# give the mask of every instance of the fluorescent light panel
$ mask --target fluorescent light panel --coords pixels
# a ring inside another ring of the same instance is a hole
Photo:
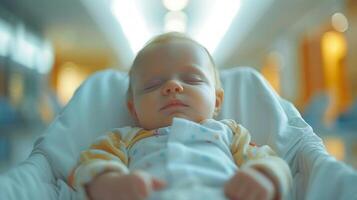
[[[143,18],[134,2],[130,0],[113,0],[111,7],[112,12],[117,19],[130,45],[133,52],[137,53],[150,38],[152,35],[148,29]]]
[[[199,27],[195,27],[197,30],[190,31],[193,38],[205,46],[212,54],[230,26],[234,18],[240,7],[240,0],[211,0],[203,3],[208,6],[206,17],[201,20],[202,22]],[[114,15],[117,19],[134,53],[136,54],[143,46],[154,34],[153,32],[149,30],[143,18],[134,2],[135,1],[119,0],[113,0],[111,9]]]
[[[240,0],[210,0],[210,8],[207,13],[206,18],[202,19],[202,24],[193,35],[193,38],[202,44],[212,53],[214,53],[214,51],[222,39],[229,28],[240,7]]]

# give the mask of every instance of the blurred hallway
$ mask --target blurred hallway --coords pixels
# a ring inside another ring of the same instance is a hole
[[[35,139],[39,137],[69,100],[82,81],[95,72],[110,68],[127,71],[137,50],[148,39],[154,35],[172,30],[184,32],[200,42],[210,50],[219,68],[223,69],[239,66],[250,66],[259,70],[282,97],[294,103],[305,119],[323,139],[329,152],[337,158],[357,168],[357,79],[357,37],[357,0],[306,0],[298,1],[290,0],[252,1],[216,0],[177,1],[171,5],[170,1],[152,0],[136,0],[132,1],[116,0],[60,0],[0,0],[0,173],[6,170],[28,157]]]

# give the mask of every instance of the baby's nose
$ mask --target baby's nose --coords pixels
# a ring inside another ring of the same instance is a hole
[[[167,82],[163,88],[162,92],[163,92],[164,95],[168,95],[174,93],[181,93],[183,91],[183,87],[182,86],[178,81],[174,80],[171,80]]]

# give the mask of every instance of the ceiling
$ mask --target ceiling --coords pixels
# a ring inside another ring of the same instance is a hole
[[[125,66],[129,66],[134,54],[129,51],[129,44],[125,37],[121,28],[110,10],[110,6],[111,0],[0,0],[2,6],[14,13],[22,19],[28,24],[43,33],[45,37],[52,41],[57,51],[68,52],[102,52],[113,55],[117,60],[118,65]],[[245,58],[263,51],[266,46],[282,33],[287,30],[300,19],[306,13],[320,6],[322,2],[340,0],[263,0],[241,0],[241,6],[239,11],[222,41],[217,48],[213,55],[219,66],[230,66],[240,64],[244,64]],[[163,24],[163,20],[166,10],[160,0],[135,0],[143,17],[152,30],[159,34],[162,30]],[[191,0],[185,10],[188,16],[188,30],[200,27],[200,17],[207,15],[207,4],[208,0]]]

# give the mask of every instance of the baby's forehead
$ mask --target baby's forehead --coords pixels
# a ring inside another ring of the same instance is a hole
[[[166,70],[170,70],[170,73],[174,72],[172,68],[176,70],[182,70],[182,68],[188,68],[191,66],[198,67],[201,71],[210,76],[215,76],[213,60],[212,62],[210,55],[204,47],[193,41],[188,40],[184,39],[170,40],[170,41],[150,43],[141,50],[136,57],[132,66],[130,73],[131,82],[142,79],[150,74],[153,75],[158,74],[162,74],[162,71]]]
[[[203,59],[210,57],[203,47],[196,43],[192,41],[188,40],[184,40],[174,39],[176,40],[172,40],[164,42],[157,42],[151,43],[144,47],[139,53],[137,57],[137,58],[142,59],[153,59],[157,58],[161,59],[164,55],[165,56],[172,58],[181,56],[185,56],[187,57],[201,55]]]
[[[191,41],[181,40],[174,40],[166,42],[160,42],[152,43],[143,48],[138,54],[135,59],[133,64],[133,68],[142,69],[148,70],[148,66],[155,66],[166,65],[168,66],[176,64],[188,65],[192,64],[203,65],[213,64],[209,53],[203,47],[196,43]]]

